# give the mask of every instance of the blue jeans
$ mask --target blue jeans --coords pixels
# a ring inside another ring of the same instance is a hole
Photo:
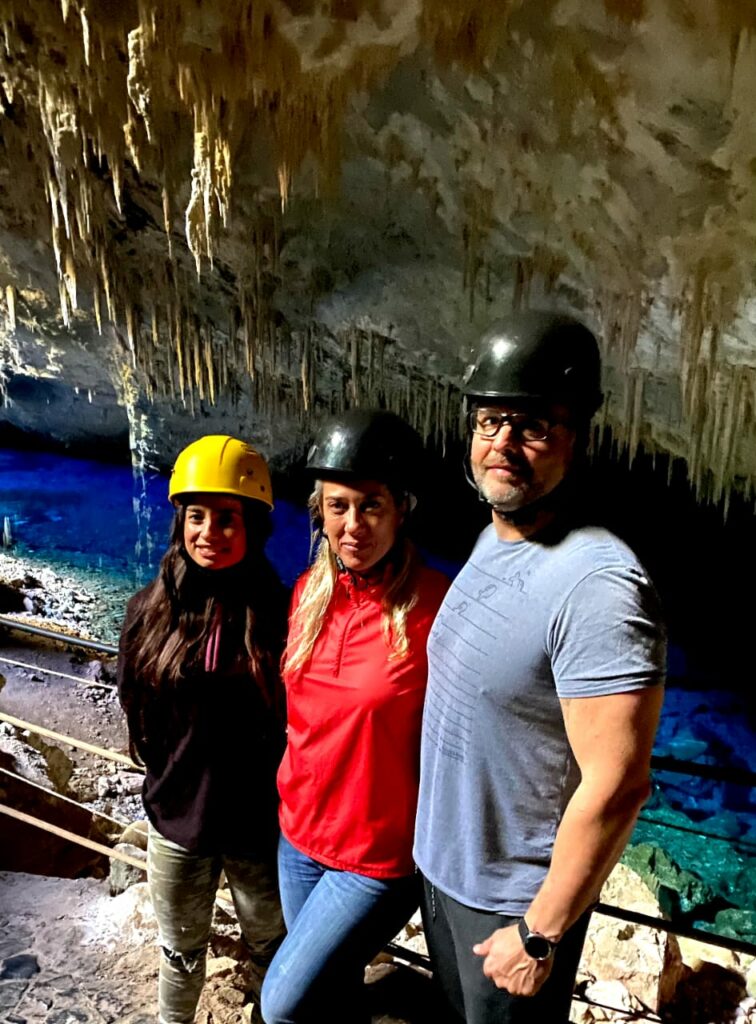
[[[408,920],[418,906],[420,890],[419,876],[415,874],[396,879],[376,879],[355,873],[328,868],[300,852],[282,836],[279,845],[278,867],[282,906],[288,933],[271,964],[263,985],[261,1006],[265,1024],[302,1024],[343,1021],[353,1024],[367,1017],[363,988],[364,968]]]

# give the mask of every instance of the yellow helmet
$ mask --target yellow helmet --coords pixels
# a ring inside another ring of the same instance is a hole
[[[227,435],[208,435],[195,441],[180,452],[173,467],[169,484],[169,500],[173,501],[182,494],[197,493],[221,493],[262,502],[273,509],[271,481],[266,461],[257,451],[245,442]]]

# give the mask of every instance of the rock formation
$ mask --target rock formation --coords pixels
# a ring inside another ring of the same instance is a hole
[[[345,404],[383,401],[441,440],[458,429],[454,384],[481,327],[513,306],[548,303],[580,312],[602,333],[607,357],[605,416],[618,445],[682,455],[699,496],[719,500],[736,488],[751,495],[756,474],[755,367],[752,241],[756,225],[752,97],[756,83],[756,18],[750,4],[729,0],[645,1],[509,0],[483,5],[464,0],[241,0],[237,3],[134,0],[113,6],[97,0],[5,0],[0,5],[0,71],[3,126],[0,154],[0,285],[6,321],[0,342],[0,388],[15,402],[2,416],[29,429],[32,408],[42,433],[72,439],[124,430],[124,409],[138,461],[153,458],[187,427],[186,411],[212,427],[253,430],[270,452],[286,448],[310,415]],[[69,414],[44,417],[52,382],[35,390],[34,380],[60,378],[58,397]]]

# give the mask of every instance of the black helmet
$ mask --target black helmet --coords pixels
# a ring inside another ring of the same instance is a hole
[[[417,432],[399,416],[389,411],[353,409],[334,416],[320,428],[308,453],[307,470],[317,477],[344,476],[377,480],[396,490],[416,492],[418,476],[422,468],[423,444]]]
[[[493,324],[481,339],[476,351],[475,360],[466,372],[462,387],[463,393],[469,397],[532,398],[567,405],[575,412],[591,417],[602,402],[600,353],[595,336],[583,323],[569,316],[537,311],[525,311],[513,314]]]

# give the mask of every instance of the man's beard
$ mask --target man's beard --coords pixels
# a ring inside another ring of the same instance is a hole
[[[515,459],[508,459],[495,465],[503,465],[511,468],[518,473],[519,481],[512,483],[498,481],[487,472],[487,466],[471,464],[473,479],[482,497],[491,505],[495,512],[505,515],[523,508],[539,498],[543,493],[542,488],[534,487],[530,466]]]

